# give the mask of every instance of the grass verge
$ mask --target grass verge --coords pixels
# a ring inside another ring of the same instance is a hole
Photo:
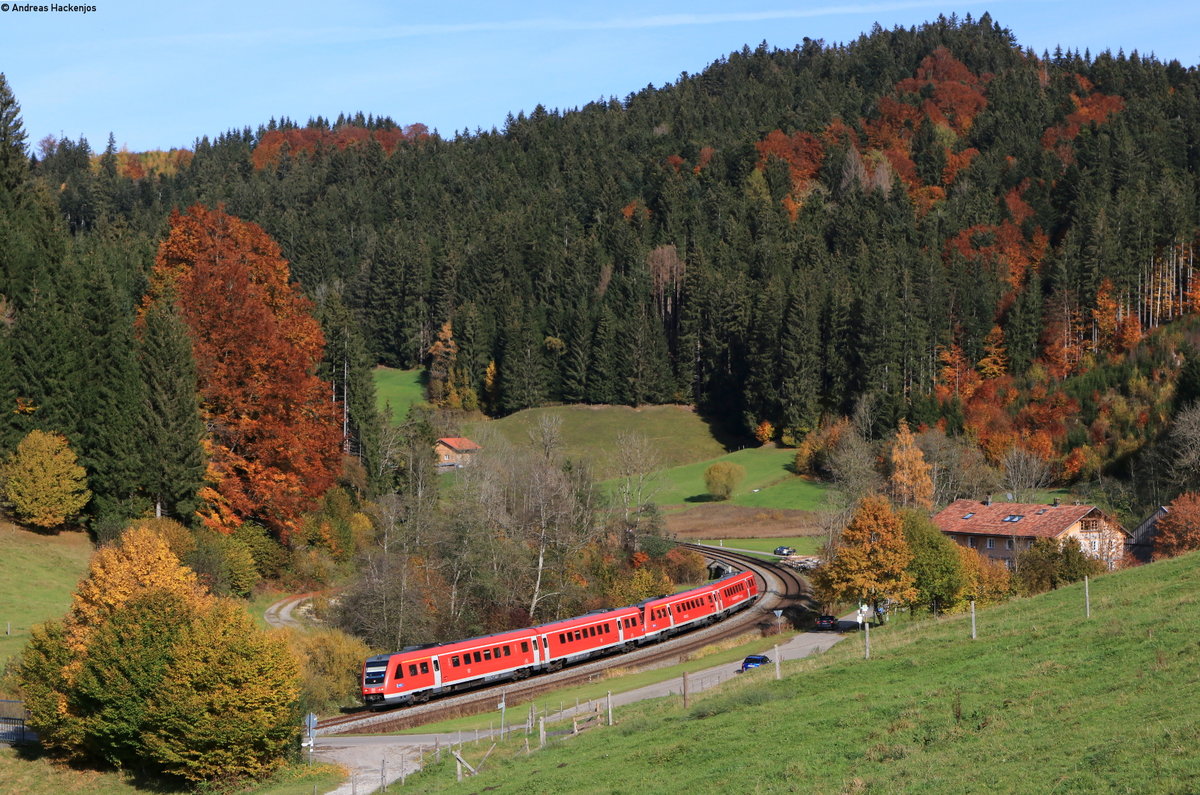
[[[187,793],[195,790],[158,782],[145,782],[118,771],[101,771],[74,767],[60,763],[44,755],[35,747],[16,747],[0,746],[0,792],[27,795],[139,795],[143,793]],[[331,765],[306,765],[298,763],[283,768],[268,780],[253,786],[231,790],[214,790],[230,795],[310,795],[314,792],[327,793],[337,788],[346,777],[341,769]]]

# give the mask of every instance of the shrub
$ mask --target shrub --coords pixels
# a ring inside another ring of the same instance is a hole
[[[704,478],[708,494],[716,500],[728,500],[745,475],[745,469],[739,465],[726,461],[718,461],[707,468],[704,473]]]
[[[363,662],[371,653],[370,648],[361,640],[340,630],[332,628],[304,631],[289,628],[283,631],[289,648],[298,663],[300,672],[300,687],[299,708],[301,712],[312,712],[326,711],[355,703],[360,694],[359,684]]]

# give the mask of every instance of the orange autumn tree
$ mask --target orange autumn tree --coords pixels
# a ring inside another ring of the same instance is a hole
[[[829,560],[813,572],[811,579],[815,590],[822,602],[828,604],[843,601],[859,601],[879,609],[885,602],[910,603],[916,598],[915,580],[907,569],[913,557],[903,532],[902,520],[885,497],[874,495],[863,498],[833,549]]]
[[[172,213],[169,235],[160,247],[144,306],[157,301],[175,301],[191,333],[203,410],[210,428],[208,486],[200,492],[205,504],[198,514],[206,526],[228,534],[249,518],[262,522],[286,542],[298,519],[334,482],[341,463],[339,408],[330,400],[331,388],[314,374],[325,343],[311,304],[289,280],[289,270],[278,246],[259,226],[196,204],[185,213]]]
[[[889,483],[894,499],[902,506],[908,507],[914,505],[927,510],[933,507],[934,486],[931,476],[932,468],[917,445],[906,421],[901,420],[891,451],[890,458],[892,471]]]

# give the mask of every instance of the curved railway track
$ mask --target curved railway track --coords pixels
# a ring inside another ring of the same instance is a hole
[[[772,611],[781,610],[792,620],[806,605],[810,592],[808,583],[798,571],[745,554],[724,549],[694,544],[683,544],[712,560],[755,573],[761,596],[755,604],[719,623],[696,629],[668,640],[626,653],[607,656],[518,682],[508,682],[438,699],[432,703],[403,707],[377,713],[359,707],[342,715],[319,721],[317,734],[344,734],[397,731],[457,717],[493,711],[498,700],[515,703],[528,701],[547,692],[600,679],[609,668],[617,667],[643,670],[677,664],[689,654],[720,639],[735,636],[755,627],[771,626],[777,621]]]

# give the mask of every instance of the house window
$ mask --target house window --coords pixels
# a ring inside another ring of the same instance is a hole
[[[1013,539],[1006,539],[1005,544],[1005,549],[1012,550],[1014,547],[1014,543]]]
[[[969,512],[964,515],[961,518],[965,520],[971,518],[975,515],[974,512]]]
[[[974,536],[968,537],[967,542],[968,547],[972,548],[972,549],[976,548],[977,544],[976,545],[977,540]]]
[[[1012,523],[1018,522],[1023,518],[1023,515],[1008,515],[1001,521]]]
[[[995,549],[995,539],[989,537],[986,541],[986,549]]]

